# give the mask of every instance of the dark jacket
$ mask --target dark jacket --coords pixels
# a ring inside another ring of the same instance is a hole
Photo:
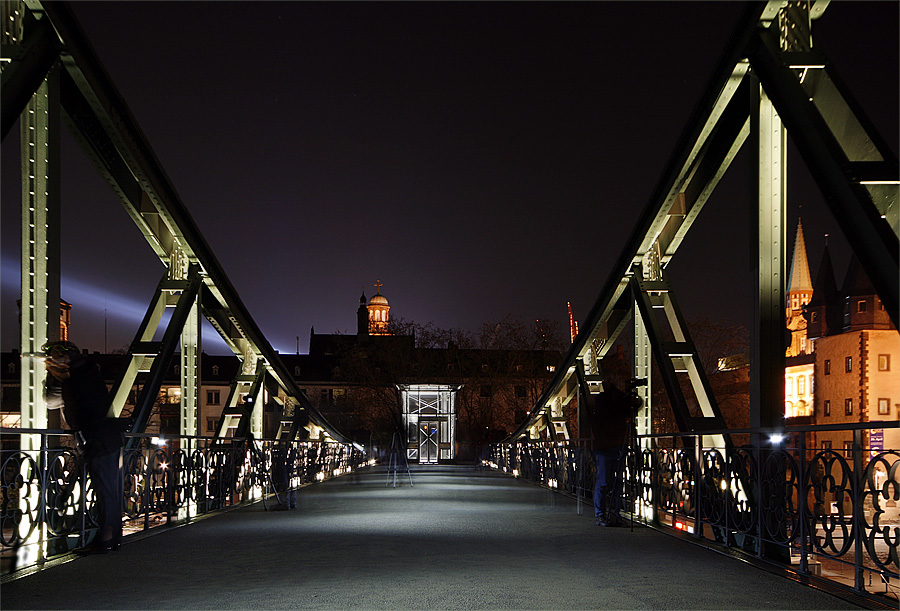
[[[627,440],[633,417],[633,409],[626,394],[613,385],[609,384],[603,393],[592,396],[588,404],[592,438],[592,449],[597,451],[621,449]]]
[[[61,388],[64,416],[70,427],[82,434],[85,444],[85,452],[87,456],[98,456],[118,450],[122,445],[122,435],[118,420],[107,416],[110,404],[109,394],[98,366],[85,359],[78,359],[70,364],[70,377],[62,381]]]

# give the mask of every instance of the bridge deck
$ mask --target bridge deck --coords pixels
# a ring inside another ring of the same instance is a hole
[[[3,584],[3,609],[585,609],[823,609],[858,608],[848,602],[761,569],[646,528],[595,528],[589,507],[579,517],[573,500],[495,472],[467,467],[412,467],[412,488],[404,476],[401,487],[386,487],[386,472],[379,468],[365,471],[356,483],[346,477],[301,489],[296,511],[265,511],[262,503],[227,512],[178,529],[155,529],[158,534],[127,542],[120,551],[102,556],[76,557]]]

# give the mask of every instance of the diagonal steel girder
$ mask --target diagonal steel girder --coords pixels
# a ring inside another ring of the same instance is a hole
[[[596,360],[603,357],[630,318],[629,287],[638,267],[652,280],[667,266],[710,194],[751,132],[760,98],[760,82],[777,113],[783,117],[791,136],[869,275],[893,321],[897,325],[898,266],[897,227],[897,161],[860,108],[851,98],[822,55],[812,51],[807,23],[786,34],[791,53],[778,52],[773,41],[780,19],[795,19],[798,14],[810,21],[822,15],[828,2],[800,3],[770,2],[747,4],[739,22],[652,195],[580,331],[554,377],[528,417],[508,439],[536,435],[548,415],[560,415],[563,406],[577,395],[576,367],[582,363],[588,371],[596,370]],[[754,339],[756,354],[774,353],[773,320],[754,327],[767,337]],[[823,69],[834,84],[829,96],[811,90],[813,80],[803,83],[810,70]],[[783,366],[778,370],[776,360],[767,358],[762,376],[774,378],[765,386],[783,386]],[[862,140],[876,152],[858,159],[845,151]],[[856,127],[863,135],[835,137],[846,123]],[[759,257],[776,259],[780,256],[767,251],[776,246],[760,245]],[[843,109],[838,111],[828,98],[842,97]]]
[[[15,93],[4,88],[3,105],[4,136],[8,123],[14,123],[20,98],[29,100],[53,63],[60,63],[60,97],[64,121],[85,154],[117,195],[151,247],[169,271],[169,280],[184,280],[189,266],[196,266],[202,286],[201,310],[237,356],[243,360],[245,369],[261,359],[272,377],[311,422],[337,441],[350,442],[328,423],[302,392],[254,321],[188,212],[130,111],[94,53],[67,3],[28,0],[15,6],[25,12],[23,22],[27,36],[16,44],[4,44],[3,56],[15,58],[3,70],[4,87],[9,82]]]

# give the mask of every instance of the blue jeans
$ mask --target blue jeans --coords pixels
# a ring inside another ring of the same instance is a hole
[[[621,448],[598,450],[593,451],[596,467],[596,477],[593,494],[595,518],[605,520],[607,515],[610,517],[619,516],[619,503],[620,487],[615,486],[618,475],[618,468],[621,455]],[[612,486],[612,491],[608,490]],[[608,502],[609,506],[605,507]]]

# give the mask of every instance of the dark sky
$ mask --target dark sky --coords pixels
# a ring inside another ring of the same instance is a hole
[[[566,325],[566,301],[571,301],[577,318],[586,317],[673,150],[741,12],[741,3],[651,2],[537,3],[75,2],[73,8],[101,60],[132,111],[193,218],[252,315],[273,346],[283,352],[306,351],[309,331],[355,333],[358,296],[380,279],[394,317],[468,330],[511,316],[525,320],[549,317]],[[130,342],[164,269],[119,203],[66,134],[63,159],[63,298],[73,304],[72,340],[92,350],[124,348]],[[710,313],[746,324],[750,305],[747,233],[750,157],[742,153],[707,205],[669,269],[677,297],[688,318]],[[815,38],[896,152],[898,128],[898,2],[836,2],[816,25]],[[15,300],[18,292],[18,137],[3,142],[2,349],[16,346]],[[830,233],[837,272],[842,275],[850,254],[797,155],[789,168],[790,234],[802,214],[814,272],[821,256],[824,233]]]

